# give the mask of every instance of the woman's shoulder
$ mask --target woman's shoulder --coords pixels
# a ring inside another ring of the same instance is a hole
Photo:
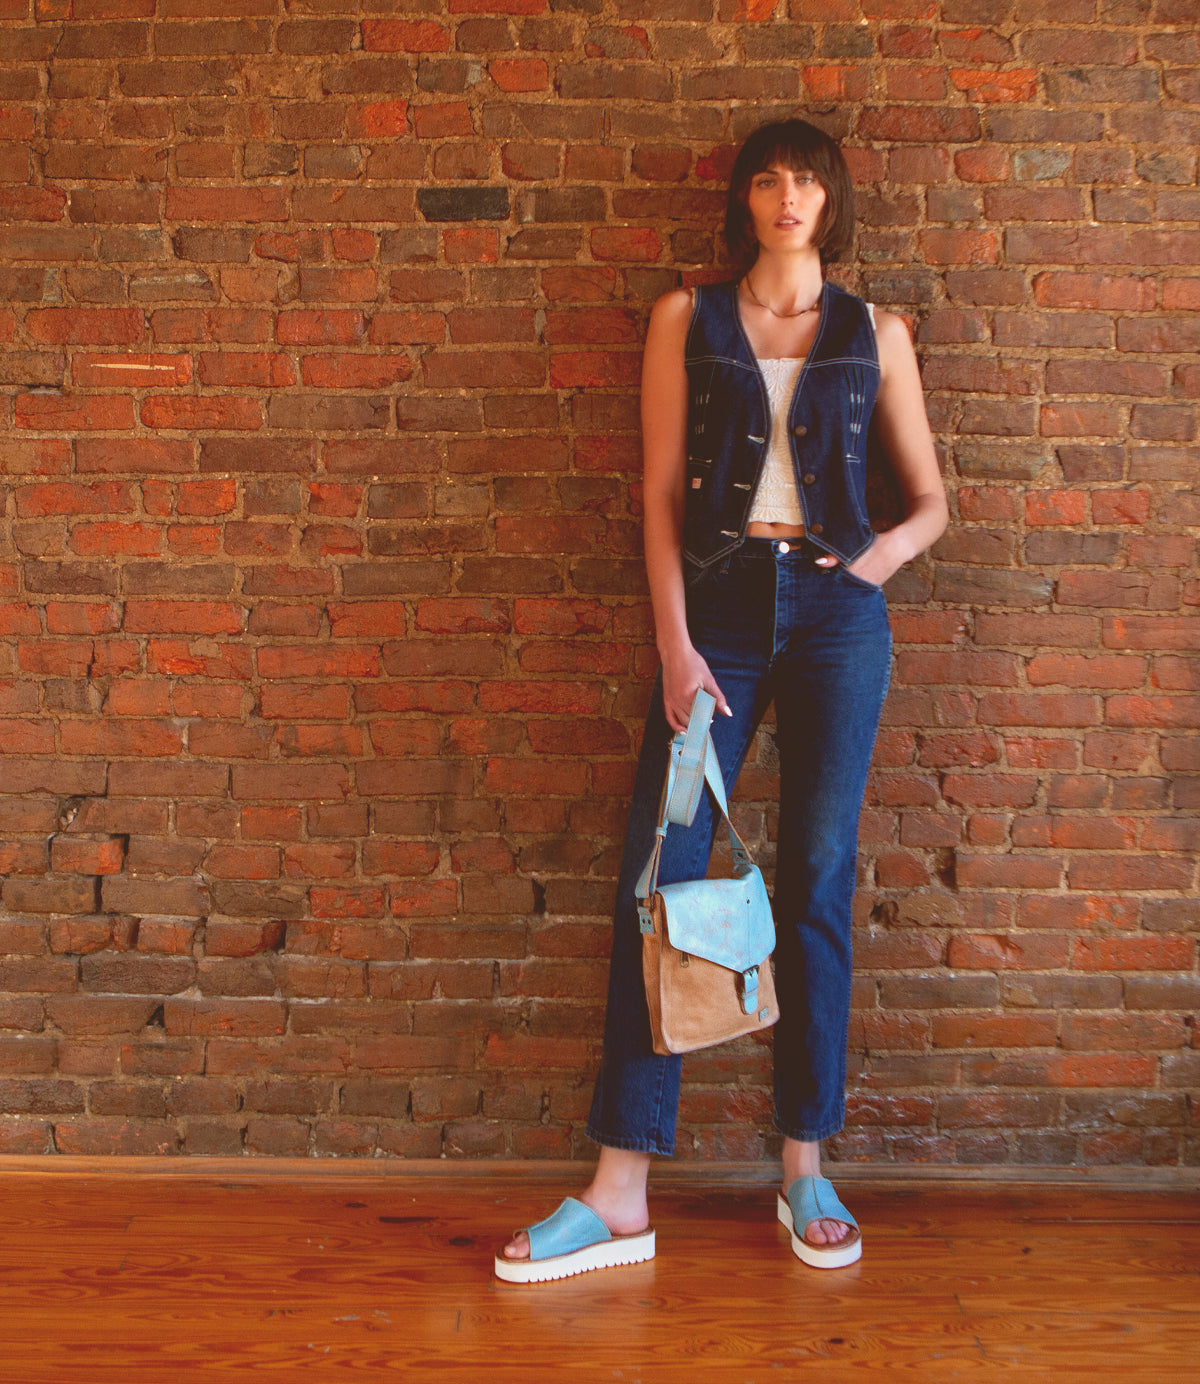
[[[914,358],[914,347],[908,321],[900,314],[876,308],[873,314],[876,344],[881,368],[885,375]]]
[[[653,305],[650,313],[649,332],[656,336],[668,336],[682,340],[689,328],[695,307],[695,292],[692,288],[681,287],[669,291],[658,298]]]
[[[652,312],[664,315],[669,315],[691,310],[695,300],[695,289],[690,287],[677,287],[659,296],[653,305]]]
[[[877,339],[881,343],[889,343],[901,337],[907,342],[912,341],[907,320],[901,315],[881,308],[873,304],[867,304],[875,330]]]

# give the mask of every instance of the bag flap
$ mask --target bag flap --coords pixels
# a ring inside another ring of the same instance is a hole
[[[742,973],[765,962],[774,948],[775,932],[768,896],[759,869],[751,865],[736,878],[689,881],[662,886],[658,891],[663,901],[668,939],[675,949]]]

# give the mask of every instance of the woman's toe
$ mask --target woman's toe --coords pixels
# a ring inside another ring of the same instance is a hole
[[[504,1247],[503,1254],[506,1259],[515,1260],[529,1259],[530,1254],[530,1245],[528,1236],[525,1231],[521,1231]]]
[[[849,1227],[840,1221],[824,1219],[812,1222],[807,1228],[806,1237],[813,1245],[835,1245],[842,1242],[849,1233]]]

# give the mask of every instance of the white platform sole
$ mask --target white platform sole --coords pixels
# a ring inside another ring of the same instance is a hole
[[[655,1231],[649,1230],[638,1235],[622,1236],[562,1255],[535,1261],[527,1259],[510,1260],[498,1255],[495,1259],[495,1277],[507,1282],[526,1284],[557,1280],[598,1269],[636,1264],[653,1259],[655,1255]]]
[[[790,1206],[782,1194],[777,1194],[777,1212],[779,1221],[789,1230],[793,1251],[802,1262],[814,1268],[827,1269],[845,1267],[858,1261],[862,1254],[862,1236],[852,1228],[852,1239],[850,1243],[827,1248],[810,1245],[796,1233]]]

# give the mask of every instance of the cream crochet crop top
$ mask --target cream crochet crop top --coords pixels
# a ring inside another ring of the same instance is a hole
[[[798,528],[803,527],[803,516],[798,495],[787,429],[788,410],[806,357],[764,358],[758,361],[767,389],[771,415],[771,432],[766,457],[746,522],[779,523]],[[871,324],[875,326],[874,305],[867,303]]]
[[[747,522],[780,523],[796,527],[803,527],[803,515],[798,497],[791,452],[787,434],[788,409],[804,362],[804,357],[759,360],[769,398],[771,418],[771,431],[767,453]]]

